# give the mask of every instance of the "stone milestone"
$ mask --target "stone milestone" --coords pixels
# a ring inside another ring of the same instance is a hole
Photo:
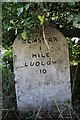
[[[25,111],[23,112],[37,110],[41,107],[41,108],[50,110],[54,108],[55,104],[54,99],[54,97],[57,103],[57,104],[61,106],[61,105],[70,100],[71,96],[70,78],[69,59],[68,48],[67,41],[63,35],[57,29],[48,27],[49,28],[46,28],[44,32],[45,33],[45,37],[44,39],[43,35],[38,33],[33,36],[33,38],[27,38],[25,42],[22,42],[22,39],[20,39],[17,37],[13,45],[13,49],[14,65],[15,80],[16,82],[15,86],[16,90],[17,102],[17,106],[20,112],[21,111]],[[48,44],[48,47],[45,41],[46,40]]]

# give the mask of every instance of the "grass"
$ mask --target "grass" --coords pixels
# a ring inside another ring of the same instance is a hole
[[[48,112],[49,111],[39,109],[38,111],[37,111],[26,113],[25,118],[23,118],[19,117],[19,111],[18,113],[17,109],[14,108],[10,109],[3,109],[3,115],[2,120],[80,120],[80,113],[76,110],[71,107],[68,107],[61,112],[61,113],[63,117],[62,119],[58,111]]]

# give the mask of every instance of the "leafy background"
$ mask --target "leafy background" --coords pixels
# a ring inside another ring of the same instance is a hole
[[[2,76],[3,96],[3,120],[12,119],[12,118],[16,119],[20,119],[15,111],[16,107],[16,103],[15,88],[14,89],[15,83],[14,79],[13,66],[13,58],[12,45],[17,35],[18,35],[23,39],[21,40],[26,40],[27,36],[31,36],[41,27],[39,26],[44,26],[44,25],[46,21],[48,22],[50,26],[55,27],[58,29],[61,28],[73,29],[77,28],[80,29],[80,3],[78,2],[65,2],[67,3],[61,2],[53,2],[55,3],[49,2],[40,3],[34,2],[25,2],[15,3],[11,2],[7,3],[3,2],[2,5],[2,48],[3,46],[2,57],[3,60],[2,65]],[[76,38],[68,37],[67,38],[69,49],[71,70],[71,77],[72,89],[73,93],[72,95],[73,103],[75,104],[79,104],[80,102],[80,92],[79,88],[80,84],[80,72],[79,74],[80,68],[80,38]],[[36,113],[28,113],[26,119],[35,119]]]

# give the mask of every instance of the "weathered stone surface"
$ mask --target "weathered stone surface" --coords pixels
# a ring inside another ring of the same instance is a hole
[[[17,37],[13,45],[14,64],[14,69],[16,85],[15,84],[16,89],[17,101],[17,105],[19,110],[22,111],[36,110],[39,109],[40,105],[43,108],[49,109],[50,110],[55,105],[54,101],[54,97],[57,102],[59,106],[60,105],[68,100],[70,100],[71,95],[70,84],[70,76],[69,63],[69,59],[68,50],[67,41],[63,35],[56,29],[50,28],[48,27],[45,31],[45,36],[49,46],[49,50],[48,48],[44,41],[44,39],[42,35],[38,33],[32,38],[27,38],[26,42],[24,43],[23,44],[22,40]]]

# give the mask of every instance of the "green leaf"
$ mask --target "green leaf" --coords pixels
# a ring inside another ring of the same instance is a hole
[[[40,20],[40,24],[43,25],[44,21],[44,18],[46,17],[42,16],[39,15],[38,18]]]
[[[25,5],[25,10],[28,10],[30,5],[29,3]]]
[[[18,12],[18,16],[20,16],[20,15],[23,11],[23,7],[19,8]]]
[[[24,40],[27,38],[26,31],[23,31],[23,33],[21,35]]]
[[[71,22],[72,21],[74,16],[72,15],[71,15],[67,18],[68,22]]]
[[[76,26],[77,22],[76,20],[74,21],[73,22],[73,26]]]
[[[74,3],[73,0],[71,1],[73,2],[68,2],[68,5],[71,7],[75,7],[76,3],[75,5],[75,1]]]
[[[78,23],[78,18],[77,16],[73,22],[73,26],[76,26]]]
[[[78,22],[80,22],[80,12],[78,15]]]
[[[16,26],[14,21],[12,20],[10,20],[10,23],[15,27]]]

